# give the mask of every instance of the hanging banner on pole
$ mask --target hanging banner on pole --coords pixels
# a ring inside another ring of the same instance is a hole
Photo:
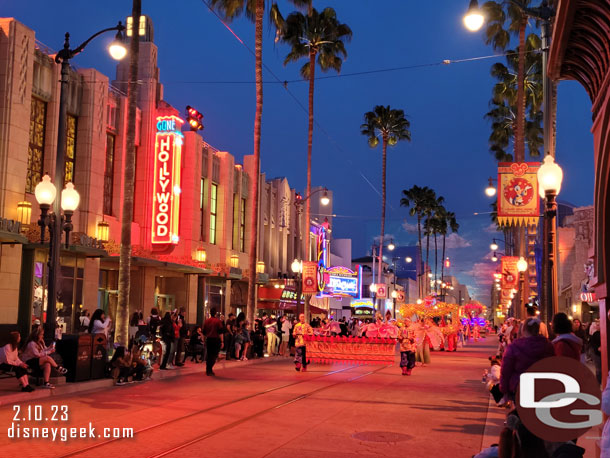
[[[302,266],[302,280],[303,282],[302,289],[303,294],[316,294],[318,291],[317,262],[313,261],[303,261]]]
[[[502,291],[508,291],[519,288],[519,272],[517,267],[518,257],[504,256],[501,260],[501,272],[502,276],[501,281],[501,285]]]
[[[540,214],[540,202],[538,188],[537,172],[540,166],[538,162],[529,162],[525,163],[500,163],[498,169],[497,219],[500,226],[536,225]]]

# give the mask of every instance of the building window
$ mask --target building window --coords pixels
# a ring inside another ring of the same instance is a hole
[[[200,207],[200,240],[205,242],[205,178],[201,178],[200,181],[200,203],[199,201]]]
[[[107,215],[112,215],[113,205],[113,197],[114,175],[114,163],[115,141],[115,136],[108,133],[107,135],[105,167],[104,172],[104,189],[103,212]]]
[[[64,183],[74,182],[75,161],[76,143],[77,117],[71,115],[67,115],[66,124],[66,141],[65,164],[65,176]]]
[[[239,231],[240,249],[241,252],[245,252],[245,230],[246,208],[246,199],[241,198],[240,219],[240,227]]]
[[[217,199],[218,185],[212,183],[211,187],[210,206],[210,232],[209,243],[216,244],[216,232],[217,210]]]
[[[240,222],[239,218],[240,216],[239,207],[240,201],[238,195],[234,193],[233,206],[233,219],[232,242],[232,249],[237,250],[239,246],[239,232]]]
[[[43,172],[44,154],[44,148],[46,121],[46,117],[47,103],[37,98],[32,97],[31,105],[30,124],[28,155],[28,163],[26,185],[26,192],[34,192],[34,188],[41,180]]]

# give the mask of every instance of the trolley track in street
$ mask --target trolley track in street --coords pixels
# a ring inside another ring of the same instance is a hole
[[[173,423],[179,422],[184,420],[261,396],[305,383],[312,382],[337,374],[352,370],[363,366],[353,366],[331,371],[321,375],[289,383],[257,392],[191,412],[187,414],[145,427],[134,431],[134,436],[154,430]],[[196,437],[184,443],[171,448],[161,453],[152,456],[159,457],[164,456],[174,451],[179,450],[201,441],[246,422],[257,416],[289,405],[309,397],[319,392],[323,391],[341,384],[348,383],[378,372],[384,368],[385,366],[376,370],[364,373],[308,392],[297,396],[289,400],[264,409],[246,417],[237,420]],[[114,438],[78,449],[59,456],[59,458],[66,458],[80,455],[89,451],[112,444],[116,442],[124,440],[124,438]]]

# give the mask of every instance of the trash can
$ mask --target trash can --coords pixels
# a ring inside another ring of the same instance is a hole
[[[91,366],[91,379],[100,379],[106,377],[107,355],[107,337],[103,334],[95,334],[93,337],[93,346]]]
[[[76,382],[90,380],[91,371],[92,337],[90,334],[81,334],[77,335],[71,334],[64,334],[61,339],[56,342],[56,351],[62,357],[64,366],[68,371],[66,378],[67,382]]]

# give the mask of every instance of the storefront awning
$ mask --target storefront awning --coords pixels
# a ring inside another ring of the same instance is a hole
[[[209,274],[213,272],[212,270],[194,266],[169,262],[148,258],[133,256],[131,262],[133,266],[153,267],[164,268],[175,271],[188,274]],[[120,257],[118,256],[107,256],[102,258],[103,261],[106,261],[119,263]]]
[[[12,232],[4,231],[0,230],[0,241],[4,244],[14,244],[12,243],[24,244],[28,243],[28,238],[22,235]]]
[[[71,245],[66,249],[65,246],[62,242],[61,256],[72,255],[83,255],[88,258],[103,258],[107,256],[107,252],[103,249],[78,245]],[[33,250],[38,249],[49,250],[49,244],[31,243],[25,243],[23,248]]]

